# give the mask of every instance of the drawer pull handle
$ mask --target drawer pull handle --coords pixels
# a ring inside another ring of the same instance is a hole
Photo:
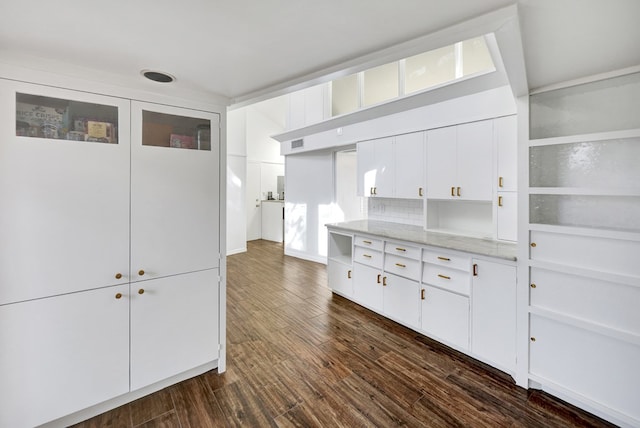
[[[501,207],[503,206],[503,198],[504,197],[500,196],[498,198],[498,206]]]
[[[370,258],[373,256],[367,254],[363,254],[363,257]]]
[[[423,195],[423,189],[421,186],[418,190],[418,193],[421,198]]]
[[[363,243],[366,244],[371,245],[372,243],[372,241],[364,240],[363,239]]]
[[[396,266],[402,268],[406,268],[406,265],[399,263],[395,263]]]
[[[406,252],[406,249],[398,247],[396,247],[396,250],[399,251]]]
[[[503,186],[503,177],[500,176],[499,179],[499,183],[498,183],[500,188],[504,187]]]
[[[461,195],[461,188],[459,187],[457,187],[457,196],[460,197]]]
[[[440,260],[446,261],[450,261],[450,258],[440,256],[436,257]]]
[[[443,274],[438,274],[438,277],[449,280],[452,279],[448,276],[442,275]]]
[[[373,194],[376,195],[377,195],[377,187],[374,187],[373,190]]]
[[[383,277],[383,286],[387,286],[386,279],[387,281],[387,277],[385,277],[387,276]]]
[[[425,300],[425,289],[421,289],[421,300]]]
[[[348,271],[347,275],[348,279],[351,279],[351,272],[353,271],[349,270]]]
[[[451,187],[451,195],[452,197],[455,196],[455,187]]]
[[[473,264],[473,276],[478,276],[478,264]]]
[[[381,282],[381,274],[378,274],[377,277],[377,283],[380,284]]]

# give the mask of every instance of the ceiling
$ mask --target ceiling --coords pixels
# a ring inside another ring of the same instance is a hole
[[[139,79],[142,68],[169,72],[177,77],[177,84],[187,89],[222,95],[232,101],[271,87],[284,84],[415,38],[423,36],[497,9],[518,3],[529,89],[640,64],[640,26],[635,22],[640,15],[640,0],[630,0],[361,0],[181,0],[115,0],[100,4],[77,0],[38,1],[26,8],[24,2],[17,0],[1,0],[0,29],[0,61],[29,63],[25,58],[48,60],[48,64],[59,64],[61,69],[71,66]]]

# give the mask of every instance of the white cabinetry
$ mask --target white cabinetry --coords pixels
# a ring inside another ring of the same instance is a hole
[[[516,267],[512,264],[503,264],[474,258],[471,297],[472,305],[471,309],[472,317],[471,352],[476,356],[492,365],[512,374],[515,372],[516,358]]]
[[[472,123],[437,129],[427,131],[427,198],[432,199],[450,199],[491,201],[493,192],[493,120]]]
[[[354,299],[363,305],[378,312],[382,312],[383,306],[383,241],[368,237],[356,235],[354,245],[354,255],[353,274],[354,282],[353,286],[354,294]]]
[[[495,120],[494,124],[497,146],[497,167],[498,175],[497,188],[498,192],[497,217],[497,239],[513,241],[517,241],[517,124],[517,120],[516,116],[507,116]]]
[[[334,232],[329,232],[328,239],[329,239],[328,248],[328,285],[333,291],[346,297],[352,297],[354,292],[353,287],[353,264],[352,262],[353,236]]]
[[[283,242],[284,234],[283,236],[284,228],[284,202],[276,200],[274,201],[262,201],[261,205],[262,207],[262,239],[278,242]]]
[[[424,250],[423,257],[422,281],[425,286],[422,295],[422,330],[428,335],[467,352],[469,347],[469,291],[471,260],[467,255],[442,251],[435,249]]]
[[[424,158],[425,154],[424,133],[419,132],[357,143],[358,155],[358,196],[373,196],[393,198],[418,199],[424,197]]]
[[[39,425],[104,402],[204,365],[212,369],[220,356],[221,285],[220,280],[220,170],[219,115],[35,85],[0,81],[0,111],[6,119],[0,130],[0,194],[5,202],[0,210],[0,231],[4,244],[0,249],[0,341],[4,349],[0,356],[0,403],[9,403],[0,414],[0,426],[17,427]],[[45,121],[37,122],[39,113],[46,113]]]
[[[393,197],[395,172],[394,171],[394,161],[393,138],[383,138],[357,144],[357,154],[358,196],[365,196]]]
[[[530,136],[528,151],[528,237],[520,251],[530,256],[524,262],[527,274],[522,292],[528,292],[529,333],[529,378],[542,388],[621,426],[640,426],[640,372],[637,367],[640,356],[640,264],[640,170],[637,164],[640,154],[640,133],[637,111],[628,107],[637,100],[632,96],[620,97],[637,91],[640,74],[636,73],[535,94],[530,97]],[[607,107],[584,109],[584,105],[603,106],[623,106],[613,113]]]
[[[0,341],[2,348],[0,355],[0,371],[2,379],[0,386],[0,400],[2,407],[0,414],[0,427],[32,427],[123,394],[129,391],[129,285],[120,285],[0,306]]]

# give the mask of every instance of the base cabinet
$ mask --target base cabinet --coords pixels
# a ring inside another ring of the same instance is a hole
[[[203,271],[140,282],[131,285],[131,391],[135,390],[217,359],[219,355],[218,318],[219,314],[218,308],[219,282],[217,268]]]
[[[508,372],[514,373],[516,361],[516,265],[509,265],[474,259],[474,276],[472,277],[471,302],[472,321],[471,348],[472,353],[487,362]]]
[[[354,263],[353,269],[354,283],[354,299],[362,305],[378,312],[381,312],[383,308],[383,296],[382,273],[380,269],[364,265],[360,263]]]
[[[352,266],[343,264],[335,261],[330,260],[327,267],[328,271],[328,279],[329,287],[334,291],[346,297],[352,297],[354,292],[353,287],[353,270]]]
[[[0,329],[0,376],[2,386],[0,390],[0,427],[33,427],[129,392],[129,285],[120,285],[88,291],[0,306],[0,327],[12,326]]]
[[[620,420],[627,420],[630,426],[640,419],[640,408],[637,401],[640,396],[640,372],[637,367],[640,356],[640,348],[638,344],[608,336],[599,333],[532,314],[530,320],[530,375],[544,385],[559,392],[576,394],[598,404],[601,409],[607,408],[608,413],[616,412]]]
[[[409,327],[420,328],[420,288],[418,282],[392,274],[387,273],[383,279],[383,313],[389,317]]]
[[[469,298],[434,287],[428,286],[424,286],[424,299],[421,306],[422,318],[421,328],[426,334],[462,350],[468,350],[469,346]]]

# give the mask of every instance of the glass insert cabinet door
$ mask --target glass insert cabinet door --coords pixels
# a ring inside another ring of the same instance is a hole
[[[129,226],[130,100],[0,79],[0,176],[0,194],[3,200],[0,215],[0,304],[14,302],[119,284],[127,282],[129,266]]]
[[[182,149],[205,150],[211,151],[211,118],[191,117],[174,114],[161,113],[156,111],[146,110],[142,110],[142,145],[149,146],[168,147]],[[218,127],[216,122],[216,131],[217,133]]]
[[[131,109],[132,124],[131,131],[131,265],[133,281],[151,279],[219,267],[219,242],[220,118],[220,114],[132,100]]]

